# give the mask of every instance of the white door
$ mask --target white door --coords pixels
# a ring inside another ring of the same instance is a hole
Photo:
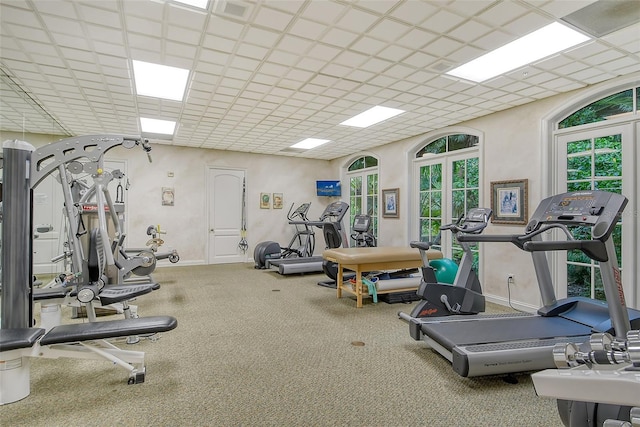
[[[213,264],[246,262],[246,254],[240,250],[239,245],[241,239],[242,213],[243,185],[245,177],[245,171],[239,170],[210,168],[208,172],[208,263]]]
[[[557,138],[557,148],[558,170],[556,187],[558,192],[588,190],[603,190],[625,195],[630,200],[622,217],[612,236],[622,273],[624,292],[628,303],[631,307],[638,301],[636,283],[637,272],[633,260],[634,251],[638,251],[637,244],[632,237],[638,221],[635,216],[636,196],[635,169],[633,155],[633,131],[631,125],[619,125],[563,134]],[[604,294],[599,272],[599,265],[579,251],[553,252],[558,267],[556,281],[559,287],[556,291],[559,297],[572,296],[583,296],[603,300]],[[578,228],[573,233],[586,232],[582,229]]]

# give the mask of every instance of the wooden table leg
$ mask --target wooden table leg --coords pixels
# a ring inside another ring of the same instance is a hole
[[[336,281],[337,297],[338,299],[342,297],[343,276],[343,268],[341,264],[338,264],[337,276]]]
[[[363,306],[362,297],[363,299],[362,280],[362,273],[359,268],[357,268],[356,273],[356,290],[357,308],[362,308]]]

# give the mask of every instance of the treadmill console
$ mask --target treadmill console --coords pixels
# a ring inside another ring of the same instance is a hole
[[[593,238],[603,240],[609,236],[619,219],[627,203],[627,198],[619,194],[601,191],[579,191],[559,194],[543,200],[532,216],[526,228],[527,234],[535,231],[545,224],[562,224],[570,226],[584,225],[593,227]]]
[[[323,212],[320,217],[320,221],[324,221],[325,219],[332,218],[335,222],[340,222],[349,209],[349,205],[347,203],[339,201],[335,201],[328,205]]]

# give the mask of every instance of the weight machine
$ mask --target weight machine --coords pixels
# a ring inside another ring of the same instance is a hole
[[[145,382],[144,352],[124,351],[107,341],[108,339],[143,334],[154,334],[175,329],[178,320],[170,316],[143,317],[55,326],[48,330],[33,327],[33,311],[32,248],[33,240],[32,217],[32,190],[43,178],[57,170],[64,181],[67,177],[65,167],[68,163],[81,158],[100,164],[104,153],[115,146],[130,148],[140,146],[148,153],[151,148],[147,141],[137,137],[97,135],[65,139],[38,149],[23,141],[6,141],[3,145],[3,188],[4,192],[2,234],[2,282],[0,352],[0,405],[14,402],[30,395],[30,358],[58,358],[62,357],[106,360],[127,370],[129,384]],[[71,254],[74,270],[70,280],[76,288],[78,299],[87,299],[90,305],[94,298],[106,298],[126,300],[132,297],[130,289],[120,289],[120,293],[103,296],[102,272],[110,252],[105,250],[104,242],[98,241],[106,234],[94,228],[92,242],[86,255],[78,241],[80,236],[72,235],[77,241]],[[65,206],[72,218],[78,206],[65,199]],[[104,209],[98,208],[98,215],[102,223],[106,220]]]

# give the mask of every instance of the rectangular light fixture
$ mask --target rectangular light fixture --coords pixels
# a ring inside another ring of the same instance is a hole
[[[404,112],[405,111],[397,109],[381,106],[375,106],[339,124],[343,125],[362,128],[365,128],[381,122]]]
[[[553,23],[542,28],[456,68],[445,74],[476,82],[481,82],[531,63],[587,41],[590,37],[559,23]]]
[[[290,148],[305,149],[311,149],[329,142],[331,140],[312,138],[307,138],[291,146]]]
[[[137,95],[154,97],[178,101],[183,100],[189,74],[189,70],[168,66],[133,60],[133,67],[136,91]]]
[[[207,9],[208,1],[209,0],[174,0],[175,2],[184,4],[203,9]]]
[[[172,135],[175,130],[176,122],[174,121],[161,120],[157,119],[146,118],[140,117],[141,128],[142,132],[148,133],[168,135]]]

